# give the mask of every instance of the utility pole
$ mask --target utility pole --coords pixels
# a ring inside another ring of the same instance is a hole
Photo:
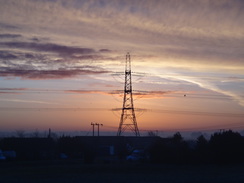
[[[91,124],[93,127],[93,137],[94,135],[94,125],[97,125],[95,123],[91,123]]]
[[[95,125],[99,126],[98,127],[98,137],[99,135],[99,127],[100,125],[103,126],[103,124],[96,123]]]
[[[117,136],[121,136],[121,135],[126,129],[130,129],[135,135],[136,136],[140,136],[139,130],[137,124],[134,108],[133,101],[132,88],[131,69],[131,64],[130,55],[128,52],[126,56],[125,69],[125,75],[124,92],[123,105],[122,110],[119,127],[118,129]]]

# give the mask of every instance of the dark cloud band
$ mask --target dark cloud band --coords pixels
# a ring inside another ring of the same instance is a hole
[[[0,70],[0,76],[5,77],[11,76],[14,77],[19,77],[27,79],[58,79],[74,77],[74,76],[81,75],[100,74],[106,73],[109,72],[101,69],[99,71],[98,67],[97,69],[83,69],[65,70],[67,69],[59,70],[16,70],[12,69]]]
[[[72,47],[60,45],[55,44],[51,43],[44,43],[26,42],[0,42],[0,47],[3,47],[11,49],[12,48],[23,49],[36,51],[45,52],[52,52],[57,53],[60,55],[72,55],[76,53],[79,54],[87,54],[95,52],[96,51],[90,48],[86,48]]]
[[[0,34],[0,39],[7,38],[18,38],[23,37],[19,34]]]

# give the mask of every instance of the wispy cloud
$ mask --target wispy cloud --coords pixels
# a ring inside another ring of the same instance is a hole
[[[210,77],[201,79],[201,77],[190,77],[182,75],[174,75],[176,76],[169,75],[168,78],[171,78],[188,82],[194,84],[195,84],[202,88],[219,93],[223,95],[229,96],[230,97],[242,106],[244,106],[244,96],[240,96],[242,95],[238,94],[238,91],[226,89],[222,89],[217,85],[220,85],[219,81],[222,81],[220,80],[217,81],[218,77],[217,79],[213,77],[209,76]]]
[[[153,98],[162,98],[167,96],[165,95],[176,93],[173,91],[133,91],[133,96],[136,98],[152,99]],[[63,91],[67,93],[84,94],[94,94],[111,95],[115,95],[119,97],[122,97],[123,95],[123,90],[65,90]]]
[[[60,54],[58,55],[70,56],[68,55],[79,54],[86,54],[93,53],[96,51],[90,48],[82,48],[67,46],[59,45],[51,43],[47,43],[43,44],[44,43],[26,42],[0,42],[0,47],[14,49],[12,48],[23,49],[32,50],[36,51],[45,52],[52,52]]]
[[[169,125],[169,128],[176,128],[172,125],[196,126],[207,118],[197,118],[177,117],[176,114],[212,116],[209,110],[213,110],[214,118],[208,118],[212,122],[222,121],[239,122],[242,118],[235,119],[235,114],[243,112],[244,102],[243,94],[244,79],[244,36],[243,32],[244,28],[244,1],[240,0],[127,0],[26,0],[0,0],[0,102],[2,111],[27,111],[25,118],[14,120],[19,123],[8,123],[10,129],[19,124],[27,124],[26,119],[30,119],[29,112],[33,107],[40,106],[32,111],[41,109],[45,111],[64,111],[71,105],[70,111],[76,110],[76,106],[86,106],[80,111],[106,106],[116,107],[113,98],[120,99],[120,107],[123,97],[124,76],[111,73],[124,72],[125,53],[130,52],[132,64],[133,96],[135,100],[140,98],[145,99],[138,102],[143,108],[148,106],[158,112],[157,116],[149,113],[138,121],[146,124],[148,119],[154,119],[150,128],[162,128],[160,120],[166,117],[164,113],[174,116],[162,125]],[[98,110],[96,116],[86,113],[82,115],[72,115],[71,125],[87,128],[85,121],[103,120],[108,123],[114,124],[114,120],[111,116],[107,117],[103,112]],[[60,128],[60,115],[55,115],[58,120],[48,117],[46,124],[52,124],[54,128]],[[15,119],[20,116],[8,116],[3,114],[2,119]],[[42,119],[43,115],[37,114],[32,117]],[[134,76],[137,72],[146,73]],[[227,115],[233,118],[225,119]],[[226,111],[231,113],[223,115]],[[64,117],[61,121],[66,121]],[[79,121],[84,121],[83,125]]]
[[[22,91],[27,90],[27,88],[0,88],[0,91]]]
[[[136,91],[132,93],[134,94],[133,95],[136,97],[145,98],[143,99],[149,98],[147,99],[156,98],[161,98],[165,97],[169,94],[172,94],[176,92],[174,91]]]
[[[19,77],[27,79],[58,79],[74,77],[78,75],[95,75],[99,74],[108,73],[109,71],[99,66],[92,65],[88,64],[93,60],[102,60],[109,57],[104,57],[102,53],[105,52],[111,52],[111,50],[105,49],[100,49],[98,52],[91,48],[87,48],[67,46],[51,43],[29,42],[9,41],[7,42],[0,42],[0,47],[4,50],[0,51],[0,76],[5,77],[13,76],[14,77]]]
[[[166,66],[176,69],[180,76],[183,69],[194,70],[204,74],[208,72],[231,73],[243,75],[244,65],[243,59],[244,55],[244,37],[243,33],[244,25],[240,23],[244,18],[243,9],[244,5],[243,1],[235,0],[225,0],[217,1],[207,0],[189,1],[179,2],[175,0],[159,1],[155,0],[147,1],[136,0],[122,2],[118,0],[110,1],[85,0],[81,1],[72,0],[68,1],[33,1],[27,0],[15,2],[8,1],[0,1],[1,7],[0,27],[2,31],[0,38],[4,38],[0,43],[0,76],[4,77],[9,76],[20,77],[28,79],[59,79],[87,74],[96,75],[110,72],[112,64],[116,65],[115,61],[122,60],[117,56],[129,50],[134,51],[139,55],[135,61],[140,65],[143,61],[144,68],[157,67],[160,71]],[[221,93],[232,97],[243,105],[243,99],[233,91],[221,88],[216,81],[207,80],[191,77],[176,77],[180,80],[195,84],[200,87]],[[157,93],[151,93],[151,95],[164,95]],[[140,95],[149,96],[145,93]],[[40,39],[44,37],[48,39]]]
[[[132,92],[135,99],[136,98],[150,99],[155,98],[164,98],[168,96],[166,95],[172,94],[177,92],[175,91],[151,91],[153,90],[147,91],[139,90],[135,90]],[[109,94],[115,95],[119,95],[117,96],[122,97],[124,93],[124,91],[122,90],[116,90],[109,92]]]
[[[0,34],[0,38],[2,39],[7,38],[16,38],[23,37],[19,34]]]
[[[243,31],[244,25],[239,23],[244,19],[243,9],[244,5],[243,1],[223,0],[217,2],[210,0],[201,0],[195,1],[187,0],[180,2],[174,0],[160,1],[155,0],[147,1],[141,1],[139,0],[122,2],[118,0],[110,1],[85,0],[81,2],[76,0],[64,1],[24,1],[11,3],[11,0],[1,3],[1,11],[4,16],[0,17],[0,21],[3,29],[7,32],[12,30],[9,26],[21,27],[22,37],[28,37],[30,29],[34,35],[48,36],[50,39],[54,39],[63,45],[52,43],[32,43],[22,42],[4,43],[12,47],[17,48],[22,47],[38,51],[53,52],[62,56],[66,56],[78,51],[81,53],[87,51],[91,53],[99,47],[105,44],[107,48],[99,48],[100,52],[107,53],[111,48],[119,50],[131,50],[140,53],[156,55],[158,59],[170,63],[168,60],[173,59],[176,64],[193,62],[199,65],[228,66],[244,67],[242,60],[244,51],[242,46],[244,43]],[[90,46],[82,48],[68,45],[88,45]],[[9,9],[20,16],[15,16],[9,13]],[[26,9],[31,10],[31,16],[27,13]],[[12,35],[18,35],[13,32]],[[5,36],[10,33],[4,33]],[[85,57],[83,54],[80,58]]]
[[[29,89],[25,88],[0,88],[0,94],[20,94],[24,91],[27,91]]]
[[[53,103],[45,101],[32,100],[28,100],[16,99],[1,99],[0,97],[0,101],[14,102],[21,103],[28,103],[43,104],[55,104],[57,103]]]
[[[98,74],[107,73],[107,71],[103,70],[98,70],[80,69],[67,69],[49,70],[29,70],[7,69],[5,67],[5,70],[0,70],[0,76],[4,76],[5,77],[9,76],[20,77],[26,79],[58,79],[74,77],[74,76],[81,75]]]
[[[7,20],[3,20],[3,22],[0,22],[0,28],[4,29],[11,30],[19,29],[19,27],[15,25],[11,24],[13,23],[7,22],[5,21]],[[2,6],[2,2],[0,2],[1,4]],[[3,23],[4,22],[6,23]]]

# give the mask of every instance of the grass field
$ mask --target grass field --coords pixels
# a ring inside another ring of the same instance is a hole
[[[240,183],[244,182],[244,165],[166,165],[140,164],[83,164],[77,160],[69,160],[65,161],[44,161],[22,162],[0,162],[0,183],[33,183],[31,182],[39,183],[74,183],[78,182],[101,183],[105,182],[107,183],[111,182],[122,183],[128,182],[137,183],[159,183],[163,182],[168,183]]]

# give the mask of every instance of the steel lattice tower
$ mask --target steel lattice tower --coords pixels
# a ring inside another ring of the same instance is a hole
[[[125,69],[125,77],[124,94],[122,111],[121,115],[120,122],[117,134],[117,136],[120,136],[126,129],[130,129],[135,135],[136,136],[140,136],[139,130],[137,124],[134,108],[133,101],[132,88],[131,69],[131,64],[130,55],[128,52],[126,56]]]

